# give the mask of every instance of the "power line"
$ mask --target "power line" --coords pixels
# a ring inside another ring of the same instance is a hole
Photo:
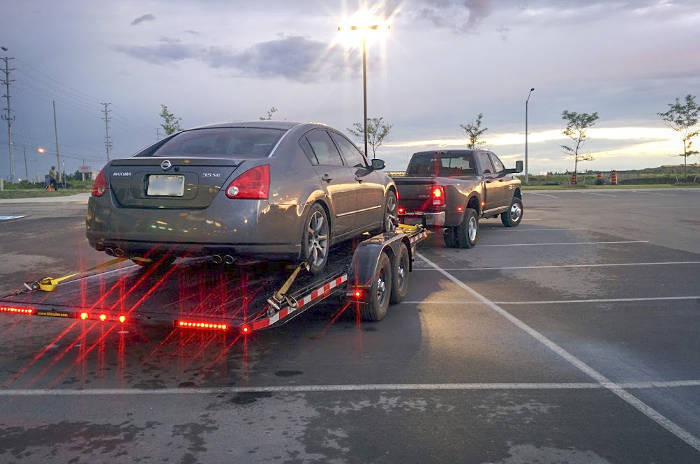
[[[14,166],[13,150],[12,129],[12,123],[15,118],[12,114],[11,105],[10,84],[15,81],[10,79],[10,72],[14,70],[14,68],[9,68],[9,61],[15,58],[7,57],[0,58],[4,61],[4,69],[5,79],[0,81],[6,87],[6,92],[3,96],[6,100],[5,115],[2,115],[2,119],[7,120],[8,140],[8,151],[10,166],[10,183],[14,182],[15,173]]]
[[[110,139],[109,130],[110,114],[111,110],[108,107],[112,104],[108,102],[102,102],[103,107],[103,111],[104,117],[102,118],[105,122],[105,145],[106,155],[108,162],[110,159],[110,154],[112,146],[111,137]]]

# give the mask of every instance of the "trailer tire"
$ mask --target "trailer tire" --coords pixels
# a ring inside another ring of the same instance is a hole
[[[479,236],[478,232],[479,224],[477,213],[473,208],[466,208],[464,217],[461,223],[456,228],[456,235],[458,246],[461,248],[473,248],[477,243]]]
[[[373,277],[369,295],[366,303],[362,305],[361,310],[362,321],[378,321],[385,318],[390,301],[392,287],[391,283],[392,269],[391,263],[386,253],[382,253],[379,259],[376,271]]]
[[[400,246],[398,256],[396,256],[395,263],[392,273],[392,285],[390,299],[390,304],[396,304],[401,302],[405,297],[408,292],[408,281],[410,269],[410,262],[408,249],[404,242]]]
[[[523,214],[523,204],[521,199],[517,197],[513,197],[511,204],[508,210],[501,214],[501,221],[505,227],[517,227],[522,220]]]

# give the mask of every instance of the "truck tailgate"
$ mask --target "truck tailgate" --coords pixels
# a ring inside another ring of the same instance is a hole
[[[432,186],[437,185],[434,178],[428,177],[398,177],[393,179],[398,189],[399,206],[409,211],[423,211],[432,209],[431,196]]]

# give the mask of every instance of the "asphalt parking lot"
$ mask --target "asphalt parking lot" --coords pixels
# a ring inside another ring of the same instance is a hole
[[[356,323],[352,308],[342,311],[332,304],[305,314],[281,328],[242,339],[215,334],[132,328],[102,336],[104,329],[45,318],[1,317],[0,322],[0,462],[339,462],[592,463],[700,463],[700,190],[648,190],[525,192],[525,218],[520,228],[504,229],[498,220],[483,220],[479,244],[472,250],[445,249],[436,234],[421,246],[408,298],[379,323]],[[0,222],[0,292],[4,293],[30,279],[100,262],[106,257],[89,249],[83,235],[83,205],[0,205],[0,215],[27,215]]]

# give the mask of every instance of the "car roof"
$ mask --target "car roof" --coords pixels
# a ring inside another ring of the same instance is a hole
[[[245,121],[221,123],[195,127],[192,129],[215,128],[238,127],[259,128],[267,128],[288,130],[302,123],[297,122],[283,121],[278,121],[259,120],[255,121]]]

